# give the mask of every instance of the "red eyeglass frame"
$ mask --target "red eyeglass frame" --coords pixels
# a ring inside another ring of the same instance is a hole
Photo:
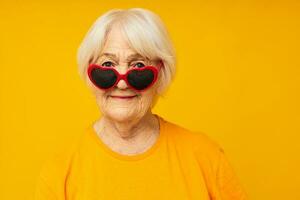
[[[134,90],[138,92],[141,92],[146,90],[152,86],[157,81],[158,75],[159,72],[164,62],[160,61],[156,68],[155,66],[147,65],[149,66],[144,66],[141,68],[134,68],[127,70],[125,74],[121,74],[115,69],[116,68],[103,66],[93,63],[90,64],[87,71],[89,78],[94,85],[98,88],[105,91],[115,87],[118,83],[120,80],[124,80],[126,82],[127,86]],[[153,80],[150,85],[145,88],[141,90],[136,89],[132,86],[130,84],[127,79],[128,74],[132,71],[142,71],[147,69],[149,69],[153,72],[154,76]],[[92,70],[96,68],[98,68],[102,70],[113,70],[116,75],[117,75],[117,79],[114,84],[114,85],[108,88],[103,88],[97,85],[94,81],[91,74]]]

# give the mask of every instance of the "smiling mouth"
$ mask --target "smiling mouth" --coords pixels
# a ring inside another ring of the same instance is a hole
[[[111,95],[110,97],[114,98],[115,99],[132,99],[138,95],[126,96],[117,96]]]

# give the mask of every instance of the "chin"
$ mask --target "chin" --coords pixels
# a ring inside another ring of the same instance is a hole
[[[124,121],[127,121],[133,119],[137,116],[137,114],[132,112],[133,111],[125,108],[123,109],[121,108],[119,108],[115,110],[110,110],[106,115],[110,117],[108,118],[114,119],[112,120],[120,122]]]

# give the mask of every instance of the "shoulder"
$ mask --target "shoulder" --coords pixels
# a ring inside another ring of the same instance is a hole
[[[176,145],[178,150],[178,154],[181,154],[184,159],[191,158],[191,157],[195,158],[197,165],[201,171],[206,182],[209,191],[211,196],[215,199],[248,199],[245,191],[242,184],[237,176],[234,168],[231,164],[228,158],[226,153],[220,144],[210,137],[205,133],[200,131],[192,131],[174,123],[166,121],[165,125],[167,134],[169,139]]]
[[[215,140],[205,133],[200,131],[193,131],[180,125],[173,123],[169,121],[165,121],[165,130],[167,135],[169,146],[175,147],[177,154],[181,156],[181,158],[185,159],[192,158],[196,161],[203,172],[210,175],[210,177],[216,176],[218,168],[219,168],[221,159],[224,154],[224,151],[221,145]]]
[[[165,129],[167,134],[170,139],[178,145],[185,147],[199,154],[212,154],[212,156],[218,156],[219,153],[223,151],[223,149],[219,143],[207,134],[201,131],[193,131],[180,125],[174,123],[166,120],[164,120],[165,124]]]

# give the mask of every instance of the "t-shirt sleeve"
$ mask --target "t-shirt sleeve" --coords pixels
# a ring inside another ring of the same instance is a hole
[[[219,147],[219,157],[216,176],[217,192],[219,194],[215,195],[218,196],[217,200],[246,200],[249,198],[248,197],[244,189],[231,164],[230,164],[228,159],[223,149]]]

